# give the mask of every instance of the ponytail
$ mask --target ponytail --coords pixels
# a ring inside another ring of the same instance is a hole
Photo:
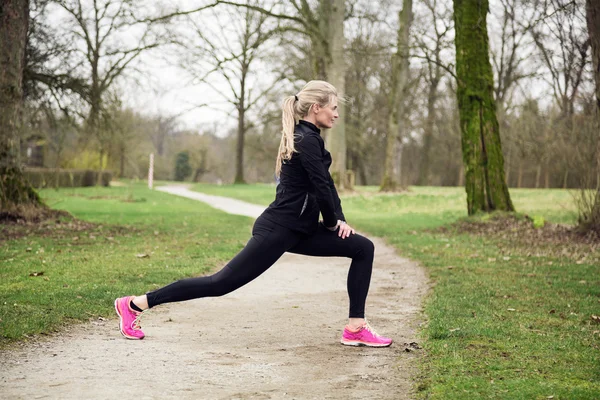
[[[280,143],[279,150],[276,162],[276,176],[279,177],[283,161],[291,159],[292,155],[295,151],[294,140],[294,130],[296,122],[296,114],[295,110],[296,96],[290,96],[285,98],[282,108],[282,135]]]

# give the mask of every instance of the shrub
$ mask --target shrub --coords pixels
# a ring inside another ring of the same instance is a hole
[[[176,158],[175,173],[175,181],[183,181],[191,175],[192,170],[191,166],[189,162],[189,155],[187,151],[178,153]]]
[[[98,181],[98,174],[101,174],[101,186],[108,186],[112,178],[112,173],[108,171],[82,170],[48,169],[37,168],[25,168],[24,174],[34,188],[80,187],[89,186],[95,186]]]

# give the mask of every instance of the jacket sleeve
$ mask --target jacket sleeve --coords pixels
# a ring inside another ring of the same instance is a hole
[[[337,219],[341,220],[345,222],[346,220],[342,210],[341,204],[341,200],[340,199],[333,180],[330,175],[329,177],[329,181],[330,189],[332,193],[334,201],[335,212]]]
[[[306,135],[301,140],[296,143],[296,146],[302,166],[307,172],[311,183],[315,189],[316,199],[323,217],[323,222],[326,227],[332,227],[336,225],[338,219],[335,212],[336,207],[330,185],[330,176],[324,165],[322,153],[321,144],[317,137]]]

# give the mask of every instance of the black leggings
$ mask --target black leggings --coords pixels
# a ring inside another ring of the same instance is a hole
[[[285,252],[322,257],[347,257],[352,259],[347,280],[347,288],[350,301],[349,318],[364,318],[366,299],[370,283],[374,253],[374,245],[370,240],[356,233],[344,239],[340,238],[337,232],[330,231],[320,224],[316,233],[309,235],[296,232],[259,217],[253,226],[252,237],[244,248],[220,271],[210,276],[182,279],[147,294],[149,308],[161,304],[189,300],[197,298],[222,296],[235,290],[255,279],[276,262]]]

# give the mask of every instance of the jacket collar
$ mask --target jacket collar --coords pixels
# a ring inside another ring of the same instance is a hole
[[[314,133],[320,135],[321,131],[320,130],[317,126],[310,122],[303,120],[299,120],[298,124],[297,125],[304,133],[308,133],[309,132]]]

